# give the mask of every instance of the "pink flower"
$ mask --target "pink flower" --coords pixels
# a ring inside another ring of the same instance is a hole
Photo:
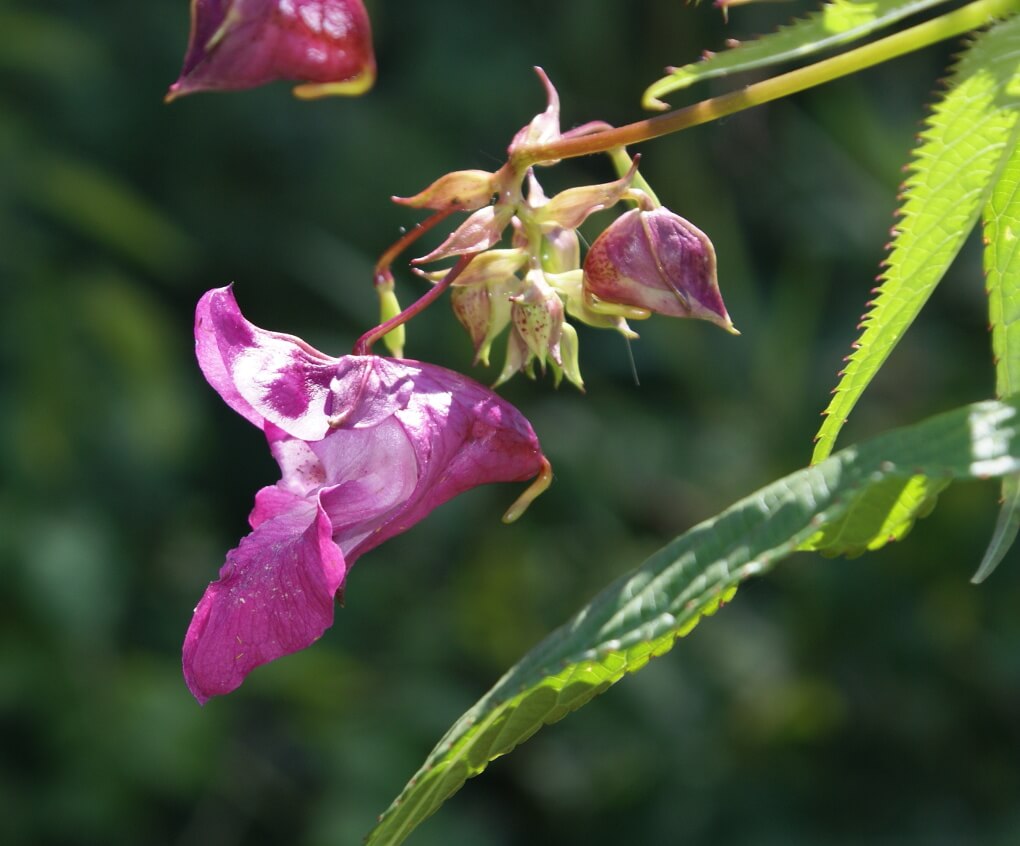
[[[210,584],[198,605],[184,642],[183,665],[187,684],[200,703],[237,688],[253,668],[312,644],[332,624],[335,597],[341,594],[347,572],[360,555],[411,527],[438,505],[479,484],[539,478],[518,502],[525,505],[549,483],[550,471],[531,426],[515,408],[484,387],[452,371],[419,362],[367,356],[329,357],[294,337],[258,329],[242,316],[229,287],[208,292],[199,303],[196,316],[196,354],[205,377],[233,409],[264,431],[283,475],[279,483],[259,490],[249,520],[252,530],[227,557],[218,580]],[[516,505],[505,519],[514,519],[521,509]]]
[[[361,95],[374,84],[376,70],[369,19],[361,0],[192,0],[189,44],[180,78],[168,89],[167,101],[198,91],[247,89],[280,79],[296,80],[305,83],[295,88],[295,94],[304,98],[335,94]]]

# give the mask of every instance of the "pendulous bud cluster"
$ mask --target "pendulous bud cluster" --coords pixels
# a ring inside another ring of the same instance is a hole
[[[488,365],[493,342],[507,332],[505,360],[496,385],[521,372],[533,378],[536,364],[541,371],[551,370],[557,385],[564,378],[583,389],[578,357],[578,334],[567,318],[598,328],[614,329],[628,339],[637,337],[626,320],[645,319],[653,313],[707,320],[737,335],[723,303],[717,280],[715,251],[707,235],[686,220],[658,204],[649,193],[636,187],[637,161],[619,179],[602,184],[573,187],[547,198],[533,170],[515,165],[524,149],[561,138],[558,94],[542,70],[536,69],[547,91],[548,107],[515,135],[509,147],[508,163],[495,172],[468,170],[446,174],[416,196],[393,200],[411,207],[471,213],[440,245],[413,263],[420,265],[457,257],[474,256],[451,285],[454,314],[470,335],[477,363]],[[635,206],[609,225],[590,247],[582,263],[578,228],[590,216],[623,201]],[[449,270],[419,272],[434,283],[442,281]]]

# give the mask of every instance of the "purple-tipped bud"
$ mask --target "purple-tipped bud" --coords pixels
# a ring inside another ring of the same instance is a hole
[[[717,282],[715,250],[708,237],[688,221],[665,208],[658,208],[650,211],[634,209],[621,216],[598,237],[589,250],[584,263],[584,295],[604,304],[617,304],[679,317],[690,317],[708,320],[735,334],[735,330],[724,305]]]
[[[167,101],[198,91],[247,89],[280,79],[300,81],[294,92],[297,96],[308,98],[334,94],[361,95],[373,85],[376,73],[369,18],[361,0],[192,0],[191,33],[181,75],[168,91]]]
[[[487,206],[474,212],[437,248],[425,256],[413,260],[415,264],[423,264],[454,256],[486,251],[499,242],[505,229],[510,223],[514,211],[512,207],[504,206]]]
[[[437,210],[452,209],[468,211],[474,211],[488,205],[492,195],[498,190],[499,175],[481,170],[465,170],[445,174],[420,193],[410,198],[393,197],[393,202],[416,208],[427,208]]]

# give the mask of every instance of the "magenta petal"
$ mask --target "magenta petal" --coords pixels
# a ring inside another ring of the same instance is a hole
[[[334,597],[343,582],[347,567],[342,553],[332,540],[330,523],[323,510],[312,503],[307,503],[264,522],[228,554],[218,581],[210,584],[196,609],[184,643],[183,665],[186,682],[196,699],[202,704],[212,696],[225,694],[237,688],[253,668],[306,647],[318,639],[334,620]]]
[[[416,491],[420,476],[419,458],[405,428],[395,419],[390,418],[371,428],[337,430],[310,446],[320,458],[331,485],[321,491],[320,502],[332,522],[335,540],[348,557],[349,565],[353,565],[355,558],[351,553],[369,535],[375,532],[403,510]]]
[[[464,376],[444,368],[419,362],[378,359],[376,365],[383,373],[382,382],[390,381],[385,371],[396,371],[412,377],[415,389],[406,406],[393,414],[405,432],[417,459],[417,480],[414,490],[400,506],[390,511],[359,544],[344,549],[349,562],[388,539],[404,531],[425,517],[435,508],[458,494],[482,484],[529,480],[542,470],[543,458],[537,438],[529,423],[518,410],[488,389]],[[323,504],[327,507],[328,496],[323,493]]]
[[[324,355],[297,338],[256,328],[243,317],[229,287],[208,291],[198,303],[195,328],[197,357],[204,375],[231,408],[260,428],[268,420],[290,435],[305,440],[322,438],[330,428],[324,412],[329,394],[329,386],[336,368],[336,360]]]
[[[255,499],[255,505],[249,516],[249,524],[253,530],[258,528],[261,524],[282,514],[303,507],[307,507],[311,504],[308,498],[299,495],[288,489],[283,481],[275,485],[264,487],[257,492]]]
[[[361,93],[370,87],[375,77],[375,60],[372,48],[369,18],[361,0],[193,0],[191,35],[180,78],[170,88],[168,99],[199,91],[246,89],[280,79],[296,80],[322,87],[325,94],[332,85],[334,93]]]
[[[357,556],[404,531],[456,494],[489,482],[538,479],[511,510],[516,515],[549,483],[549,470],[531,426],[515,408],[488,389],[453,371],[419,362],[364,356],[327,357],[295,338],[258,329],[243,318],[229,288],[206,293],[199,304],[196,325],[197,355],[206,377],[232,408],[263,429],[283,477],[276,485],[260,489],[249,519],[253,530],[228,556],[218,581],[209,586],[195,612],[184,646],[184,671],[189,687],[200,702],[235,689],[254,667],[308,646],[332,623],[334,598]]]

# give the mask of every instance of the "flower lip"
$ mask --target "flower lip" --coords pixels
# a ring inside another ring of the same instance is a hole
[[[183,658],[186,681],[200,703],[238,687],[253,668],[312,644],[333,622],[334,598],[342,592],[347,572],[362,554],[414,525],[447,500],[479,484],[540,478],[511,510],[514,517],[552,478],[533,429],[516,408],[484,387],[455,372],[420,362],[365,356],[328,357],[295,338],[257,328],[242,317],[230,287],[209,291],[199,302],[196,318],[196,347],[201,368],[209,382],[238,413],[263,430],[282,473],[279,483],[259,490],[250,519],[252,531],[228,556],[218,579],[207,588],[186,635]]]

